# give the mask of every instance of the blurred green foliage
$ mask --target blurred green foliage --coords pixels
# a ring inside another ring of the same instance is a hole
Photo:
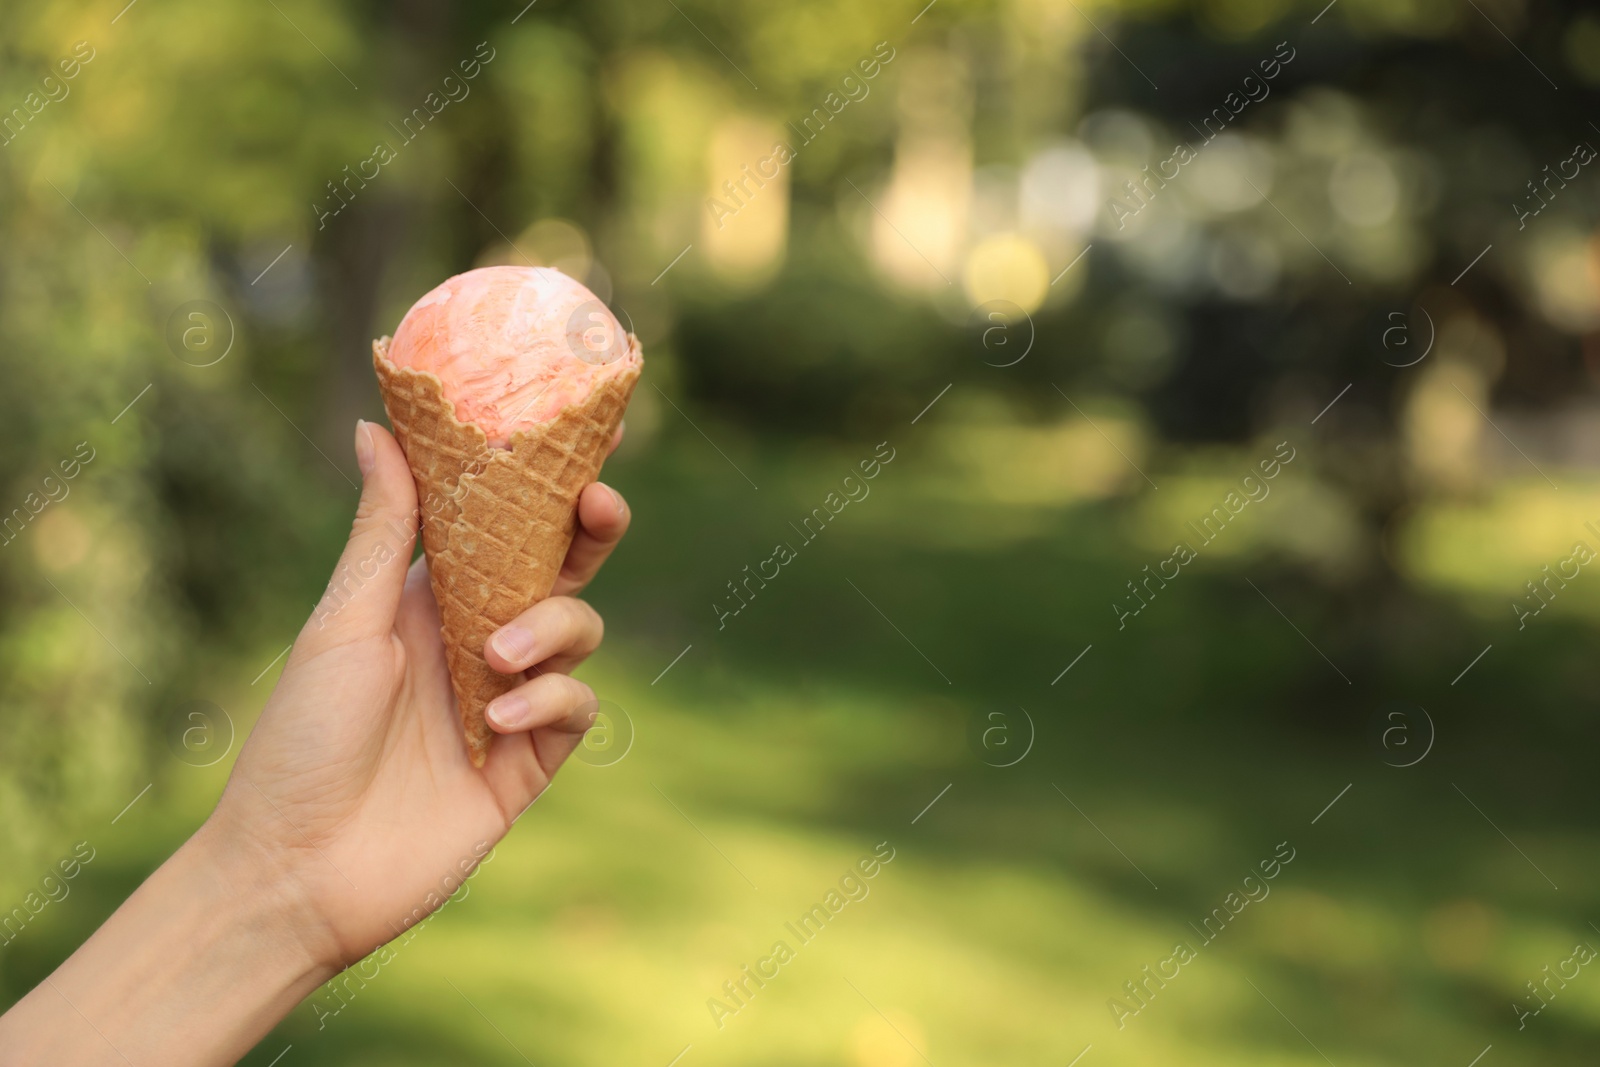
[[[351,422],[380,415],[367,346],[441,277],[485,262],[541,261],[582,277],[642,336],[649,369],[608,476],[634,503],[635,532],[592,593],[612,636],[585,676],[635,723],[636,747],[615,767],[574,766],[455,903],[331,1022],[303,1007],[247,1062],[367,1063],[672,1061],[905,1065],[917,1062],[1096,1063],[1399,1063],[1588,1062],[1600,1025],[1600,980],[1584,974],[1520,1031],[1512,1005],[1597,922],[1588,719],[1600,594],[1577,579],[1525,630],[1509,605],[1600,518],[1591,387],[1600,317],[1594,174],[1549,179],[1577,142],[1599,143],[1600,19],[1578,4],[1245,0],[1076,5],[1047,0],[768,4],[543,0],[531,5],[110,2],[75,8],[0,1],[0,513],[13,516],[0,547],[1,908],[20,901],[80,839],[99,851],[67,895],[0,948],[0,981],[13,999],[41,978],[204,816],[228,768],[188,766],[171,751],[174,710],[206,698],[246,731],[333,562],[354,502]],[[705,1003],[880,840],[899,850],[872,890],[719,1032]],[[1301,858],[1122,1031],[1106,1005],[1286,838]],[[1244,470],[1285,439],[1302,458],[1122,630],[1112,609]],[[898,452],[871,490],[721,629],[713,606],[884,439]],[[971,745],[993,713],[1023,708],[1038,730],[1026,759],[997,770]],[[1282,43],[1296,56],[1215,141],[1197,129]],[[745,185],[725,226],[712,206],[778,139],[798,149],[779,175]],[[1176,179],[1146,181],[1179,141],[1205,146]],[[871,79],[859,71],[881,41],[895,53]]]

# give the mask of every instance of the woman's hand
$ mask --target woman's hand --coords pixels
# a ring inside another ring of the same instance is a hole
[[[598,708],[588,687],[568,676],[601,642],[602,624],[594,610],[572,597],[592,578],[628,526],[628,510],[614,490],[592,484],[579,499],[580,528],[551,596],[490,637],[484,653],[494,668],[526,679],[488,708],[497,737],[482,770],[469,762],[443,653],[439,620],[423,561],[409,568],[418,510],[412,477],[396,441],[379,426],[357,426],[356,449],[365,484],[351,535],[324,601],[306,625],[210,819],[60,968],[0,1018],[0,1045],[9,1064],[206,1065],[233,1063],[317,986],[439,907],[542,791],[581,738]]]
[[[590,485],[579,500],[580,528],[552,594],[490,637],[484,652],[492,668],[527,679],[486,709],[497,736],[482,770],[472,767],[467,756],[440,635],[440,619],[422,558],[407,570],[416,532],[417,498],[407,462],[394,439],[381,427],[360,423],[355,447],[365,483],[353,530],[323,603],[297,639],[276,689],[245,745],[211,823],[225,837],[252,842],[259,860],[301,903],[312,953],[333,968],[355,962],[439,906],[545,788],[588,728],[598,707],[592,690],[569,674],[599,646],[604,626],[595,610],[573,596],[592,578],[627,528],[628,510],[619,495],[602,484]]]

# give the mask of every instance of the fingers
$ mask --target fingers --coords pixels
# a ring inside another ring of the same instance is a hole
[[[486,707],[485,716],[492,729],[503,734],[522,733],[539,729],[551,729],[580,737],[593,721],[599,707],[593,691],[585,684],[565,674],[543,674],[497,698]]]
[[[621,420],[609,444],[607,451],[607,457],[614,453],[621,443],[625,434],[626,425],[625,420]]]
[[[505,674],[524,671],[532,667],[539,675],[492,701],[485,710],[486,721],[496,733],[527,735],[532,761],[516,760],[516,774],[527,788],[530,801],[548,784],[550,778],[579,743],[600,709],[591,688],[565,674],[598,648],[604,633],[603,619],[587,603],[570,597],[555,596],[538,603],[490,636],[485,645],[485,658],[493,668]],[[497,753],[506,751],[505,744],[496,744]]]
[[[631,513],[621,495],[602,482],[587,486],[580,498],[578,508],[579,528],[554,587],[554,595],[571,595],[586,586],[612,552],[629,526]]]
[[[594,609],[582,601],[562,595],[541,601],[490,636],[485,645],[485,658],[494,669],[503,673],[517,673],[535,665],[548,672],[567,672],[579,664],[599,646],[604,634],[603,620]]]
[[[414,483],[403,452],[387,429],[361,420],[356,425],[355,450],[363,478],[363,488],[349,539],[324,594],[307,625],[307,631],[332,644],[387,634],[393,627],[417,531],[417,501]]]
[[[585,733],[568,730],[541,728],[530,734],[535,757],[541,770],[548,780],[555,775],[573,752],[584,743]],[[587,729],[598,715],[598,701],[579,709]]]

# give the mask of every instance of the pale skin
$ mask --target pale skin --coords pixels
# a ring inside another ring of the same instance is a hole
[[[365,485],[341,567],[372,560],[388,542],[395,556],[342,607],[305,626],[210,818],[65,963],[0,1019],[4,1064],[197,1066],[234,1063],[317,986],[395,937],[438,903],[545,789],[593,720],[594,694],[569,673],[599,646],[604,629],[599,615],[576,595],[592,578],[628,527],[629,511],[619,494],[597,482],[579,498],[579,530],[551,596],[489,637],[484,655],[496,670],[525,679],[487,711],[497,736],[482,770],[469,762],[446,669],[436,607],[422,559],[407,570],[411,547],[394,544],[396,528],[415,532],[416,491],[400,447],[383,427],[359,422],[355,449]]]

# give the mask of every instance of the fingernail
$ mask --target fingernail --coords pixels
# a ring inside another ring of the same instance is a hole
[[[603,485],[613,498],[615,504],[619,515],[625,515],[627,511],[627,506],[624,500],[616,490],[604,483],[598,483]]]
[[[485,710],[486,717],[494,724],[504,729],[513,730],[521,728],[531,719],[531,708],[524,698],[515,694],[507,694],[491,702]]]
[[[534,648],[534,636],[527,631],[518,627],[506,627],[494,634],[491,640],[492,648],[505,660],[513,664],[522,664],[530,658]]]
[[[375,461],[375,447],[371,431],[371,425],[364,420],[358,420],[356,431],[355,450],[359,469],[364,476],[370,473]]]

